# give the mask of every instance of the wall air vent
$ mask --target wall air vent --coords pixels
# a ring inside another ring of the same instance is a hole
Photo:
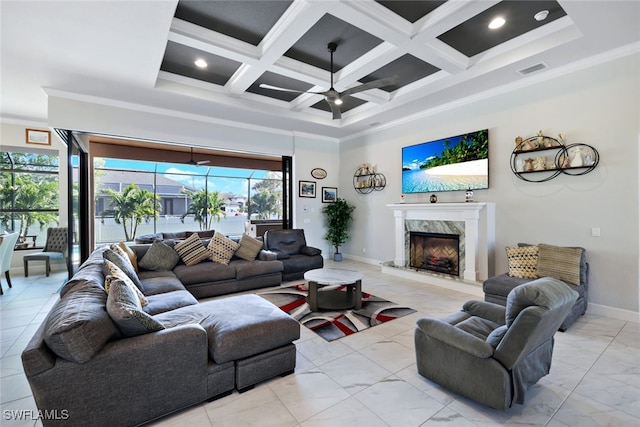
[[[517,71],[522,75],[527,75],[538,71],[544,69],[548,67],[545,63],[539,63],[532,66],[519,70]]]

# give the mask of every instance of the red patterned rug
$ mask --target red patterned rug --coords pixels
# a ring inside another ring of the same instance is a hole
[[[362,309],[356,310],[342,310],[338,311],[326,310],[315,312],[311,311],[307,302],[308,288],[306,283],[300,284],[258,294],[295,318],[299,323],[313,331],[329,342],[361,331],[388,321],[414,313],[413,309],[399,305],[367,293],[362,292]],[[344,291],[344,287],[334,287],[330,290]]]

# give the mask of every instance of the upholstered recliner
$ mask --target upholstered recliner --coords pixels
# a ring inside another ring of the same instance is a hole
[[[264,235],[264,249],[275,254],[276,258],[283,263],[283,281],[302,279],[306,271],[323,267],[323,258],[321,254],[321,250],[315,247],[307,246],[305,235],[303,229],[284,229],[280,230],[267,230]]]
[[[483,301],[467,301],[461,311],[440,319],[425,317],[418,319],[414,336],[418,373],[452,391],[496,409],[505,410],[515,403],[524,403],[527,388],[549,373],[554,343],[554,334],[578,298],[578,294],[561,281],[550,277],[544,277],[516,287],[509,293],[505,307]]]

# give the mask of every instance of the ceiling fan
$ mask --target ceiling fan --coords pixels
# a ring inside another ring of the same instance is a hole
[[[190,160],[185,163],[186,164],[197,166],[204,165],[210,163],[210,160],[195,161],[193,157],[193,147],[191,147],[191,155]]]
[[[353,87],[340,92],[334,89],[333,85],[334,81],[333,59],[333,55],[337,48],[337,43],[331,41],[327,46],[330,53],[331,85],[327,91],[318,92],[310,91],[301,91],[283,88],[266,84],[260,84],[259,87],[266,89],[298,93],[306,93],[322,95],[324,96],[330,107],[333,115],[333,119],[341,119],[341,112],[339,107],[343,102],[344,97],[348,96],[355,93],[377,88],[389,86],[396,84],[399,80],[398,76],[394,76],[376,80]]]

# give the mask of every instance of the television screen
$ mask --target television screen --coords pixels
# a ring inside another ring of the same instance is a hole
[[[463,190],[472,189],[485,189],[489,187],[488,144],[488,129],[469,133],[414,145],[402,148],[402,194]]]

